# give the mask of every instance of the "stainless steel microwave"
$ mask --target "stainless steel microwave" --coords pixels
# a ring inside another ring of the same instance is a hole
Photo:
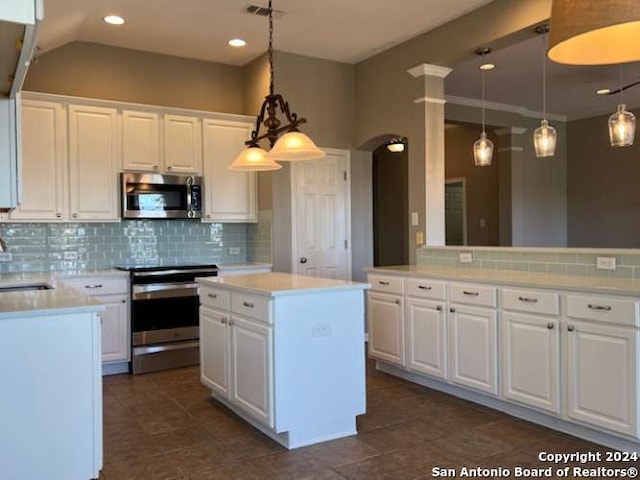
[[[149,173],[121,172],[122,218],[150,219],[169,218],[202,218],[202,177],[198,176],[178,175],[168,175]]]

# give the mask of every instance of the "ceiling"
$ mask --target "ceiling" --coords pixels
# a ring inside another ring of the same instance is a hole
[[[572,66],[557,64],[548,59],[547,64],[547,111],[573,119],[589,117],[607,113],[613,113],[620,98],[616,95],[595,95],[596,90],[602,88],[618,89],[620,69],[618,65],[609,66]],[[522,107],[534,112],[542,112],[542,38],[533,31],[530,38],[520,43],[495,51],[484,57],[483,62],[496,64],[496,69],[486,72],[486,99],[489,101]],[[481,62],[479,57],[456,66],[445,81],[445,92],[447,96],[457,96],[477,99],[481,99],[481,73],[478,67]],[[627,84],[640,79],[640,62],[622,65],[622,85]],[[624,92],[623,101],[630,107],[640,107],[640,84]]]
[[[244,65],[264,52],[267,44],[268,22],[265,17],[244,13],[248,4],[267,5],[267,0],[45,0],[45,16],[39,34],[39,42],[44,52],[74,41],[84,41],[234,65]],[[282,51],[342,62],[355,63],[465,14],[489,2],[491,0],[458,0],[454,1],[432,0],[275,0],[273,7],[285,13],[275,22],[274,49]],[[101,19],[107,14],[116,14],[124,17],[127,22],[118,27],[107,25]],[[227,46],[227,40],[238,37],[247,41],[247,46],[239,49]]]

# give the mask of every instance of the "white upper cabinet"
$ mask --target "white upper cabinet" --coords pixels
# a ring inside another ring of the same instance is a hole
[[[201,122],[199,118],[195,117],[179,115],[165,114],[163,118],[164,136],[164,167],[165,171],[173,173],[188,173],[197,174],[202,171],[202,145]]]
[[[66,126],[66,111],[60,103],[25,100],[22,103],[21,117],[22,135],[22,200],[19,206],[9,214],[9,219],[31,221],[35,220],[62,221],[68,220],[68,216]]]
[[[241,151],[245,148],[244,143],[250,136],[253,124],[248,122],[226,121],[221,120],[205,119],[203,123],[203,128],[205,195],[205,210],[204,221],[229,222],[257,222],[257,178],[255,173],[230,171],[227,168]]]
[[[160,123],[160,116],[158,113],[129,110],[122,110],[122,135],[123,145],[122,152],[123,170],[150,171],[158,171],[162,170]]]
[[[120,169],[120,142],[118,109],[83,105],[68,105],[69,123],[69,169],[70,191],[70,216],[72,221],[95,221],[119,220],[118,197],[118,173]]]

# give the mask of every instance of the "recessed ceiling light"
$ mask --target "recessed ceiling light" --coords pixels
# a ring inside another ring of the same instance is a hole
[[[125,23],[125,19],[122,17],[115,15],[110,15],[103,17],[104,22],[105,22],[112,25],[121,25]]]
[[[495,68],[496,68],[495,64],[490,63],[486,63],[479,66],[479,69],[482,70],[491,70]]]
[[[598,95],[606,95],[610,93],[611,91],[611,89],[607,88],[602,88],[604,89],[599,89],[594,92]]]
[[[243,40],[238,38],[235,38],[228,41],[228,44],[233,47],[243,47],[246,45],[246,41]]]

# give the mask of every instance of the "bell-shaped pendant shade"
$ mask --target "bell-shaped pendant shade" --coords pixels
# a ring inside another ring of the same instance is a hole
[[[257,146],[250,146],[242,151],[236,158],[234,162],[226,168],[230,170],[237,171],[268,171],[281,169],[283,167],[269,157],[265,150]]]
[[[279,138],[268,154],[270,159],[282,161],[299,161],[320,159],[326,156],[326,153],[317,147],[309,137],[303,133],[298,131],[293,131],[286,134]]]
[[[485,132],[482,132],[481,137],[474,144],[473,148],[474,160],[475,166],[489,166],[492,164],[493,148],[494,148],[493,143],[490,139],[488,139]]]
[[[626,106],[623,104],[619,104],[616,112],[609,117],[609,133],[611,146],[620,147],[630,146],[634,143],[636,119],[634,114],[626,110]]]
[[[533,137],[536,157],[541,158],[554,156],[557,142],[557,136],[556,129],[548,124],[547,120],[541,120],[541,126],[536,129]]]

